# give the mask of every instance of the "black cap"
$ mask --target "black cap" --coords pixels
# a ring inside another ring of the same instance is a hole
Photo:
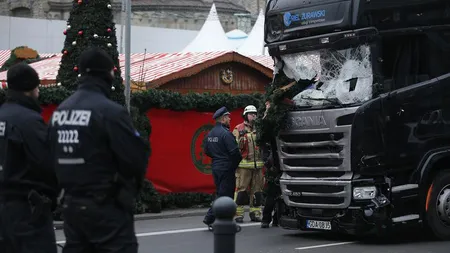
[[[91,74],[96,75],[94,74],[99,73],[110,72],[114,67],[114,63],[110,55],[100,48],[96,47],[91,47],[82,53],[79,60],[79,65],[80,73],[85,74]]]
[[[8,88],[12,90],[21,91],[23,92],[32,90],[39,86],[40,80],[38,74],[32,67],[25,63],[21,62],[13,66],[8,70],[7,74],[7,78]]]
[[[213,116],[213,118],[214,120],[220,117],[225,115],[229,115],[230,114],[227,109],[226,107],[222,107],[216,111]]]

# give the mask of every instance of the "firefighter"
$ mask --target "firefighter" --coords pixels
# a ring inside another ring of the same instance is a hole
[[[52,211],[56,207],[57,181],[51,162],[47,133],[48,129],[41,116],[41,109],[38,101],[40,80],[36,71],[25,63],[20,63],[8,69],[7,76],[8,87],[6,101],[0,108],[0,238],[3,238],[3,246],[0,242],[0,251],[7,253],[19,252],[26,253],[30,252],[57,253],[57,248],[53,226]]]
[[[235,221],[239,223],[243,223],[244,213],[244,206],[248,204],[250,205],[250,214],[249,214],[251,221],[261,222],[262,205],[263,197],[263,190],[264,180],[262,168],[263,168],[263,162],[261,158],[260,150],[256,144],[256,130],[254,126],[254,120],[256,119],[257,111],[256,107],[252,105],[248,105],[244,110],[243,114],[244,122],[236,126],[233,131],[233,135],[235,136],[240,151],[243,158],[236,172],[236,185],[235,200],[237,207]],[[247,190],[250,186],[250,194],[248,194]]]
[[[225,106],[214,112],[213,118],[216,122],[215,126],[204,139],[204,150],[206,155],[212,158],[212,172],[214,181],[216,188],[216,194],[217,198],[224,196],[233,197],[235,186],[235,174],[237,166],[242,159],[242,157],[240,153],[235,139],[230,131],[230,114]],[[211,207],[207,213],[203,221],[206,225],[211,226],[215,219]]]
[[[82,53],[78,64],[81,74],[78,90],[72,95],[60,104],[52,115],[50,133],[54,161],[58,178],[61,186],[64,190],[63,213],[65,222],[64,231],[66,238],[63,253],[99,252],[115,252],[138,253],[138,244],[134,229],[134,222],[133,211],[135,198],[144,179],[147,167],[149,152],[149,142],[143,139],[135,129],[126,108],[109,99],[114,78],[114,63],[110,56],[103,50],[93,47]]]

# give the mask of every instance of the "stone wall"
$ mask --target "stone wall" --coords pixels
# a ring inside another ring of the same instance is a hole
[[[132,16],[132,25],[141,26],[178,29],[195,30],[200,30],[204,23],[208,15],[209,11],[203,11],[193,12],[173,9],[168,11],[160,10],[156,11],[152,10],[137,11],[133,11]],[[51,9],[47,0],[0,0],[0,15],[33,18],[60,20],[68,20],[70,12],[70,4],[65,7],[59,7]],[[266,0],[233,0],[237,3],[240,4],[246,8],[251,12],[251,16],[234,15],[237,13],[226,12],[218,10],[220,20],[225,31],[227,32],[236,29],[240,29],[246,32],[250,31],[258,13],[258,6],[264,8]],[[121,15],[120,4],[121,0],[114,0],[115,20],[116,24],[121,24]],[[53,3],[69,3],[73,0],[52,0]]]

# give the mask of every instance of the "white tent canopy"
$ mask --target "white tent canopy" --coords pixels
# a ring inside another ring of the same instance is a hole
[[[227,33],[226,34],[226,35],[233,49],[233,50],[237,50],[243,43],[248,37],[248,35],[244,32],[241,30],[235,29]]]
[[[233,48],[227,37],[223,28],[219,20],[219,17],[216,10],[215,4],[213,4],[211,8],[210,12],[203,26],[193,41],[192,41],[184,48],[182,52],[202,52],[225,51],[229,51],[233,50]]]
[[[264,39],[264,26],[265,18],[263,10],[260,10],[260,12],[256,22],[250,33],[248,37],[243,44],[239,47],[238,52],[238,53],[249,56],[250,55],[254,56],[259,55],[268,55],[268,52],[267,47],[264,47],[265,44]]]

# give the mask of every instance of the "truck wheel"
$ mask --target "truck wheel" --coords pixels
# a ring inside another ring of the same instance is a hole
[[[439,172],[434,181],[430,187],[430,194],[428,194],[427,201],[428,207],[426,211],[426,218],[427,224],[436,237],[442,240],[450,240],[450,171]]]

